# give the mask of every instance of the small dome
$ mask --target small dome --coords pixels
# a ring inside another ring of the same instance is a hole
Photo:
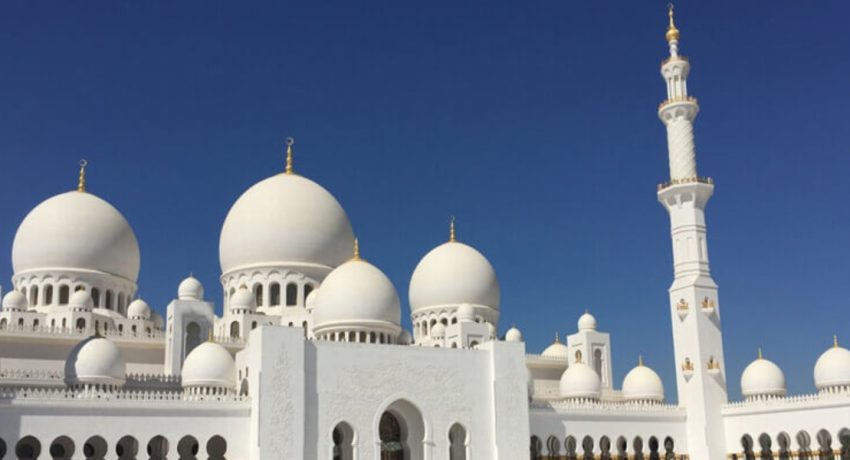
[[[523,342],[523,336],[520,330],[515,327],[511,327],[505,334],[505,341],[512,342]]]
[[[430,307],[444,305],[455,305],[465,303],[473,305],[485,306],[498,310],[500,301],[500,290],[495,271],[489,261],[478,251],[472,247],[456,241],[450,241],[435,248],[423,257],[417,266],[411,278],[409,290],[409,299],[412,311],[416,312]]]
[[[219,344],[208,340],[194,348],[185,359],[181,372],[183,388],[199,387],[235,389],[236,383],[236,366],[233,358],[227,350]]]
[[[317,183],[296,174],[278,174],[261,181],[251,187],[241,195],[231,208],[222,227],[219,250],[222,273],[258,266],[274,266],[298,264],[317,265],[330,268],[338,266],[349,258],[354,238],[351,225],[345,212],[337,200],[325,189]]]
[[[475,322],[475,312],[474,307],[467,303],[464,303],[458,307],[456,314],[458,322]]]
[[[16,290],[12,290],[3,297],[2,304],[3,311],[23,311],[27,309],[28,305],[27,299],[22,293]]]
[[[136,299],[130,303],[127,309],[127,316],[129,319],[140,320],[150,320],[152,311],[149,305],[144,300],[140,299]]]
[[[596,330],[597,326],[596,320],[594,316],[585,311],[584,315],[581,315],[577,322],[578,330],[582,331],[585,330]]]
[[[589,366],[581,362],[576,362],[568,367],[561,376],[560,385],[561,396],[572,399],[599,399],[601,392],[601,382],[600,378],[594,370]]]
[[[234,311],[247,310],[251,312],[256,310],[255,298],[251,291],[246,288],[247,287],[241,286],[231,297],[229,303],[229,310]]]
[[[178,287],[178,300],[203,300],[204,292],[204,288],[200,281],[190,274],[190,276],[181,281]]]
[[[363,327],[376,326],[400,330],[401,312],[399,297],[392,283],[381,270],[364,260],[357,258],[340,265],[327,276],[318,291],[313,312],[314,323],[316,331],[326,327],[343,326],[356,326]]]
[[[815,365],[814,372],[815,385],[818,390],[822,390],[834,387],[843,387],[850,386],[850,351],[837,345],[837,339],[834,346],[822,354],[818,359]]]
[[[445,325],[441,323],[437,323],[432,327],[430,335],[434,338],[443,338],[445,337],[446,329]]]
[[[123,385],[126,379],[126,365],[121,351],[111,340],[98,336],[93,336],[85,339],[77,344],[71,351],[65,363],[65,381],[69,385],[92,384]]]
[[[542,353],[543,358],[544,357],[562,359],[565,361],[568,360],[569,355],[569,351],[566,345],[562,344],[556,334],[555,340],[552,344],[547,347]]]
[[[135,234],[123,215],[109,203],[91,193],[76,191],[71,191],[54,196],[44,201],[31,210],[19,226],[13,242],[12,257],[14,273],[20,274],[28,271],[50,269],[75,270],[89,270],[121,277],[134,283],[137,281],[140,264],[140,251]]]
[[[743,372],[741,378],[741,392],[744,397],[765,396],[785,396],[786,392],[786,384],[784,374],[780,368],[775,363],[759,356],[759,358],[750,363]]]
[[[623,381],[622,388],[623,397],[628,401],[649,401],[662,402],[664,399],[664,390],[662,381],[656,372],[643,364],[642,359],[641,362],[626,375]]]
[[[72,310],[87,311],[91,311],[94,307],[93,300],[89,292],[84,290],[80,290],[75,292],[70,296],[68,304]]]

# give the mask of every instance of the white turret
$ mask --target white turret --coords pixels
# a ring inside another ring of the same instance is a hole
[[[710,179],[698,177],[692,124],[698,112],[697,100],[688,95],[687,82],[690,66],[687,59],[679,54],[679,30],[674,26],[672,6],[669,12],[670,21],[666,35],[671,55],[662,63],[661,72],[667,86],[667,99],[659,106],[658,115],[667,128],[670,174],[670,181],[658,186],[658,198],[670,215],[673,250],[674,280],[669,291],[673,327],[674,351],[677,363],[677,385],[679,405],[688,408],[687,434],[691,460],[704,460],[725,457],[725,446],[721,408],[727,401],[727,396],[717,286],[710,275],[704,209],[715,188]]]

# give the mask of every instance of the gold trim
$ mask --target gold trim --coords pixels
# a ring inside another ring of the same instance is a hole
[[[88,163],[86,159],[81,159],[79,162],[80,169],[79,170],[78,184],[77,191],[82,192],[86,192],[86,184],[85,169]]]
[[[286,139],[287,150],[286,151],[286,160],[285,173],[289,175],[294,174],[293,165],[293,151],[292,146],[295,141],[291,136]]]

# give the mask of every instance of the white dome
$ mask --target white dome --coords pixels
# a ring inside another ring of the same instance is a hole
[[[2,300],[2,305],[3,311],[23,311],[27,309],[28,303],[26,297],[20,292],[16,290],[12,290],[5,295]]]
[[[474,308],[469,304],[464,304],[460,305],[457,309],[456,316],[458,322],[475,322],[475,312]]]
[[[745,397],[762,396],[784,396],[786,393],[786,384],[783,371],[772,361],[760,357],[748,365],[742,373],[740,382],[742,395]]]
[[[597,326],[596,320],[594,316],[585,311],[584,315],[581,315],[577,322],[578,330],[596,330]]]
[[[568,359],[569,353],[567,346],[561,343],[556,335],[555,341],[550,345],[542,352],[542,356],[551,358],[555,358],[562,359],[566,361]]]
[[[253,312],[256,308],[255,298],[252,292],[243,286],[238,289],[230,298],[229,303],[229,307],[231,311],[246,310]]]
[[[430,335],[434,338],[445,338],[446,328],[442,323],[436,323],[431,330],[431,334]]]
[[[131,319],[137,319],[146,320],[150,319],[151,315],[151,308],[143,299],[137,299],[131,302],[127,309],[127,317]]]
[[[599,399],[601,391],[601,382],[600,378],[594,370],[589,366],[581,362],[576,362],[568,367],[561,376],[560,385],[561,396],[573,399]]]
[[[413,312],[434,306],[466,303],[485,306],[498,310],[500,301],[500,289],[496,274],[491,264],[480,252],[468,245],[456,241],[445,243],[435,248],[423,257],[415,269],[410,282],[409,293],[409,301]]]
[[[223,346],[211,341],[207,341],[194,348],[185,359],[181,372],[182,378],[182,384],[184,388],[198,387],[235,389],[236,383],[236,366],[233,358]]]
[[[69,299],[68,305],[72,310],[87,311],[92,311],[94,307],[93,300],[89,292],[84,290],[79,290],[72,293]]]
[[[203,300],[204,292],[204,288],[200,281],[190,274],[190,276],[181,281],[178,287],[178,300]]]
[[[523,337],[521,331],[515,327],[511,327],[505,334],[505,341],[512,342],[523,342]]]
[[[622,392],[625,399],[629,401],[653,401],[660,402],[664,400],[664,390],[662,381],[656,372],[642,363],[634,368],[625,376],[622,386]]]
[[[121,351],[111,340],[98,336],[93,336],[85,339],[76,345],[71,351],[65,363],[65,380],[68,385],[91,384],[122,385],[126,379],[126,365]]]
[[[832,387],[839,387],[850,386],[850,352],[845,348],[838,346],[836,341],[836,344],[821,355],[816,362],[814,370],[814,376],[816,388],[820,390]]]
[[[342,326],[367,326],[376,325],[400,328],[401,312],[399,297],[391,281],[378,268],[363,260],[355,259],[341,265],[328,274],[318,291],[313,312],[314,323],[317,330],[325,327]]]
[[[329,192],[314,182],[296,174],[278,174],[256,184],[243,193],[229,211],[222,228],[220,240],[220,262],[223,273],[255,266],[273,266],[285,264],[317,265],[327,267],[336,267],[350,257],[354,237],[350,222],[343,208]]]
[[[140,263],[139,247],[133,230],[120,212],[103,199],[86,192],[73,191],[54,196],[39,204],[28,214],[20,225],[15,236],[12,251],[13,270],[17,274],[32,270],[52,269],[91,270],[121,277],[136,283],[139,271]]]

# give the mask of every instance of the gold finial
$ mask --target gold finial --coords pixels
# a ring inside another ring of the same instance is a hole
[[[555,339],[554,343],[560,343],[559,334],[557,331],[555,334]]]
[[[638,365],[639,367],[643,367],[644,366],[644,362],[643,359],[642,354],[639,354]]]
[[[294,140],[291,136],[286,139],[287,148],[286,153],[286,162],[285,173],[290,175],[294,173],[293,168],[293,154],[292,145],[294,144]]]
[[[359,239],[355,237],[354,241],[353,252],[353,256],[351,260],[357,261],[362,260],[360,256],[359,243]]]
[[[85,169],[87,165],[87,160],[81,159],[79,162],[80,169],[79,172],[78,184],[77,191],[82,192],[86,192],[86,186]]]
[[[456,220],[454,216],[451,216],[450,223],[450,229],[449,242],[455,242],[457,241],[456,236]]]
[[[838,342],[837,335],[834,335],[833,338],[833,346],[834,348],[838,348],[839,346]]]
[[[759,348],[758,346],[758,359],[761,360],[763,359],[763,353],[761,345]]]
[[[680,37],[680,32],[676,27],[674,21],[674,5],[669,2],[668,7],[669,25],[665,36],[667,41],[678,41]]]

